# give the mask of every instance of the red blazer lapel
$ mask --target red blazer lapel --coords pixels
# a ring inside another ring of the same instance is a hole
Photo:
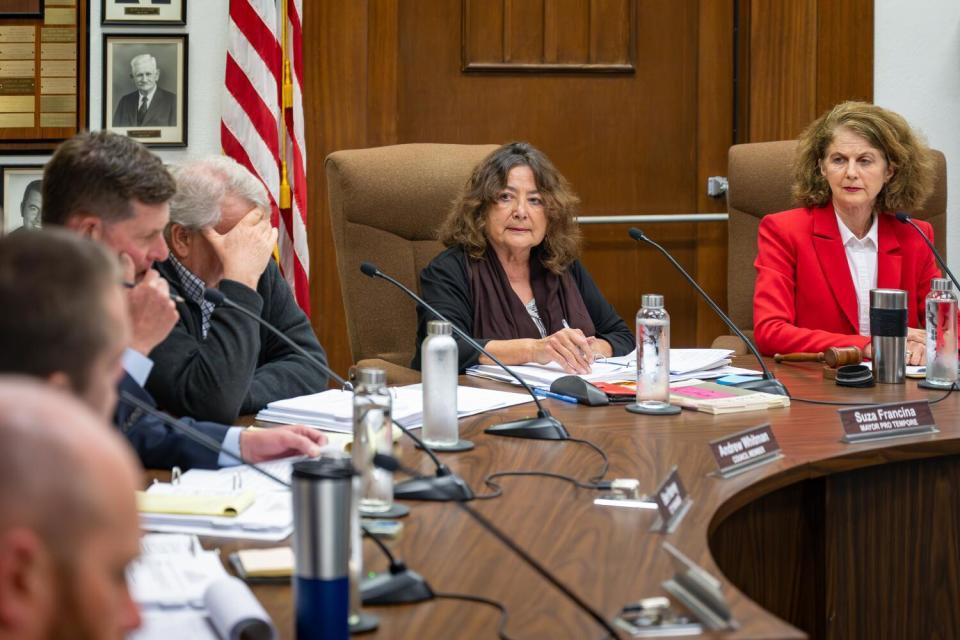
[[[877,282],[878,288],[887,288],[902,289],[901,276],[902,257],[900,251],[900,243],[894,226],[898,224],[892,216],[885,214],[878,214],[878,261]]]
[[[813,209],[813,244],[825,279],[837,305],[843,312],[850,324],[850,334],[859,334],[859,324],[856,292],[852,279],[844,248],[842,244],[832,203],[824,207]]]

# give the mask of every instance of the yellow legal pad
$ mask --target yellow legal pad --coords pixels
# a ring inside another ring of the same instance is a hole
[[[191,492],[149,492],[137,491],[138,511],[145,513],[154,513],[188,515],[202,515],[228,517],[236,517],[252,505],[256,498],[256,494],[249,490],[219,494],[195,494]]]

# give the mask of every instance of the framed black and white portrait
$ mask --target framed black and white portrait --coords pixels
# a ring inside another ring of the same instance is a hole
[[[186,0],[101,0],[101,24],[106,25],[136,25],[140,26],[155,25],[186,25]]]
[[[0,0],[0,18],[4,19],[35,18],[44,18],[44,4],[43,0]]]
[[[187,102],[188,36],[182,34],[166,36],[151,34],[105,34],[104,38],[103,105],[104,128],[136,139],[149,146],[187,146]]]
[[[4,235],[22,227],[37,229],[41,228],[43,166],[8,166],[2,167],[2,231]]]

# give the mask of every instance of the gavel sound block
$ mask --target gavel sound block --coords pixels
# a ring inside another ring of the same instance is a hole
[[[832,347],[823,352],[815,353],[803,352],[784,354],[775,354],[774,359],[776,363],[785,362],[824,362],[830,369],[835,369],[841,366],[853,364],[860,364],[863,360],[863,351],[858,347],[852,346],[850,347]]]

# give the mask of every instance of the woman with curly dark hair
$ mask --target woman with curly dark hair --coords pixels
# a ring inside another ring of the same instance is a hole
[[[819,352],[833,346],[858,346],[870,357],[869,290],[875,288],[894,288],[908,291],[908,365],[925,363],[924,302],[932,279],[940,275],[930,251],[915,231],[898,222],[892,213],[918,209],[933,190],[933,162],[931,152],[900,115],[868,103],[844,101],[813,122],[800,137],[796,154],[794,195],[803,207],[763,217],[759,230],[756,285],[754,297],[754,328],[758,348],[766,354],[802,351]],[[922,231],[933,240],[932,226],[917,219]]]
[[[575,217],[579,201],[567,182],[542,152],[527,143],[517,142],[501,146],[482,161],[475,169],[440,230],[439,239],[448,247],[420,273],[422,297],[507,364],[556,362],[570,373],[587,373],[595,356],[625,355],[634,349],[634,335],[604,297],[578,259],[580,236]],[[416,354],[412,366],[420,369],[420,346],[426,334],[426,322],[434,318],[420,307]],[[459,341],[460,371],[478,362],[478,356],[469,345]]]

